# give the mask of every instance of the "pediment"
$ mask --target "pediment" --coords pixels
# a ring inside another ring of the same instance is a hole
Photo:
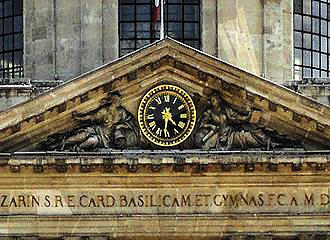
[[[121,100],[121,107],[136,119],[138,107],[143,96],[153,87],[163,83],[179,86],[191,96],[195,104],[197,112],[197,119],[201,119],[203,115],[210,107],[209,99],[212,94],[217,93],[223,102],[233,110],[243,115],[253,111],[252,118],[249,123],[259,128],[274,132],[278,135],[287,137],[301,144],[309,149],[330,149],[330,108],[311,99],[305,97],[291,90],[208,55],[168,38],[119,59],[78,77],[29,101],[25,102],[0,113],[0,152],[27,151],[34,151],[37,145],[45,141],[51,136],[79,129],[81,123],[73,117],[73,112],[84,113],[97,111],[100,107],[103,99],[107,99],[111,94],[116,93],[120,94]],[[182,148],[188,148],[192,145],[187,144]],[[147,149],[151,146],[146,144]]]

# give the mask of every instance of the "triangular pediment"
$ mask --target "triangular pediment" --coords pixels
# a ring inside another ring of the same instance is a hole
[[[197,111],[197,119],[201,118],[204,111],[208,109],[210,96],[215,92],[219,94],[225,103],[240,112],[257,111],[251,122],[256,126],[273,131],[282,136],[286,136],[312,149],[330,149],[330,108],[284,87],[243,70],[209,55],[186,46],[174,40],[167,38],[119,59],[78,77],[29,101],[25,102],[0,113],[0,152],[7,152],[27,150],[32,151],[39,143],[44,141],[50,136],[78,128],[80,123],[73,118],[73,112],[93,112],[99,108],[103,99],[108,98],[110,94],[115,92],[121,95],[122,107],[135,118],[137,118],[137,110],[143,96],[153,87],[161,83],[167,83],[179,86],[189,94],[195,103]]]

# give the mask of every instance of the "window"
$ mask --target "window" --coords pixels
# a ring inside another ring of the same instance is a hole
[[[0,0],[0,78],[6,78],[23,77],[23,0]]]
[[[294,78],[297,80],[304,78],[315,77],[315,78],[324,77],[330,77],[330,4],[330,0],[294,0]]]
[[[153,0],[119,0],[119,25],[120,47],[120,56],[124,55],[159,39],[160,21],[153,21],[152,11],[153,7]],[[180,41],[193,47],[199,49],[200,47],[200,0],[166,0],[166,3],[164,7],[165,23],[165,30],[168,36]]]

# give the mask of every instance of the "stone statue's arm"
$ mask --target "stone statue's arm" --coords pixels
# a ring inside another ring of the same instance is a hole
[[[212,120],[211,115],[211,111],[212,110],[208,109],[204,111],[201,117],[201,127],[209,127],[211,125],[213,124],[210,124]]]
[[[227,115],[230,121],[237,124],[249,122],[250,119],[252,115],[252,111],[250,110],[247,111],[247,114],[240,113],[230,108],[228,108],[226,109]]]

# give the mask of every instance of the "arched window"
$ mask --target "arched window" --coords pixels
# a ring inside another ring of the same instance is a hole
[[[120,56],[124,55],[159,39],[160,21],[154,18],[153,13],[154,0],[119,0],[119,16]],[[165,27],[167,35],[193,47],[199,49],[200,47],[200,0],[167,0],[164,8],[165,16]]]
[[[23,77],[23,0],[0,0],[0,78],[6,78]]]
[[[313,78],[326,77],[330,77],[330,5],[330,1],[326,0],[294,0],[294,78],[297,80],[304,78],[315,77]]]

